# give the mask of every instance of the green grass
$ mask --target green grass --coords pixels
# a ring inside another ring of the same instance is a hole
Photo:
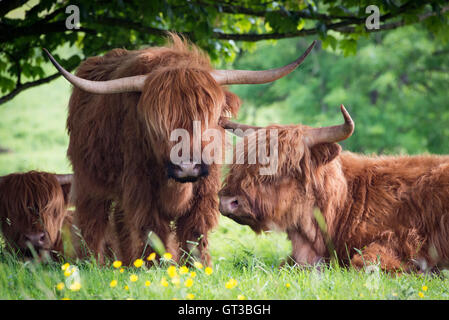
[[[247,227],[240,226],[226,218],[222,217],[218,228],[210,233],[210,248],[214,271],[209,277],[203,270],[196,270],[197,275],[191,288],[184,287],[185,276],[181,279],[179,287],[171,283],[165,288],[160,283],[162,277],[170,279],[166,271],[167,266],[148,268],[127,267],[122,274],[110,265],[99,267],[92,261],[77,262],[81,288],[78,292],[66,289],[73,277],[65,277],[59,262],[43,265],[20,261],[4,252],[0,252],[0,299],[60,299],[64,297],[75,299],[185,299],[188,293],[194,294],[196,299],[236,299],[240,294],[249,299],[449,299],[449,282],[443,274],[442,278],[419,275],[390,276],[381,272],[370,273],[332,266],[324,269],[321,273],[305,269],[291,268],[279,269],[279,265],[291,250],[291,245],[284,234],[264,234],[258,237]],[[66,151],[68,139],[65,126],[70,88],[62,78],[52,83],[25,92],[6,104],[0,106],[0,146],[11,150],[10,154],[0,154],[0,175],[12,172],[35,169],[61,173],[72,172],[66,156]],[[237,287],[228,290],[224,285],[232,278],[238,281]],[[66,287],[61,291],[56,289],[56,284],[67,281]],[[135,283],[128,280],[131,274],[137,274],[139,278]],[[115,289],[108,286],[113,279],[119,281]],[[148,288],[144,285],[147,280],[152,282]],[[419,291],[424,294],[423,298],[419,297]],[[422,290],[424,285],[428,287],[427,291]],[[123,288],[128,284],[129,290]]]

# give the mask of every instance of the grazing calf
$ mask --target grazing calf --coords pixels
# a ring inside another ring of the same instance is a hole
[[[297,264],[314,264],[322,258],[330,258],[334,249],[340,263],[361,268],[366,264],[380,262],[380,266],[387,271],[401,270],[410,271],[445,266],[449,261],[449,157],[424,155],[416,156],[367,156],[346,152],[341,153],[341,148],[336,142],[346,139],[352,134],[355,125],[342,105],[345,125],[325,128],[311,128],[303,125],[291,126],[271,126],[266,128],[278,130],[278,168],[274,175],[259,175],[260,164],[233,164],[220,192],[220,210],[222,214],[241,224],[248,225],[257,233],[271,229],[286,231],[292,243],[292,257]],[[258,133],[254,133],[243,140],[245,148],[256,141]],[[320,212],[325,224],[322,233],[316,218],[316,212]]]
[[[14,173],[0,178],[0,221],[2,234],[9,250],[16,251],[23,256],[32,258],[31,247],[41,256],[52,251],[62,251],[61,229],[67,217],[67,211],[71,181],[71,175],[57,175],[45,172],[32,171],[25,173]]]
[[[71,258],[86,256],[84,252],[87,249],[83,245],[78,228],[73,224],[74,218],[74,212],[68,209],[74,194],[70,194],[72,178],[72,174],[62,175],[33,171],[23,173],[15,173],[0,178],[0,229],[5,240],[7,249],[26,258],[33,258],[32,248],[41,260],[46,255],[55,260],[60,256]],[[113,229],[113,225],[109,222],[105,238],[105,251],[108,258],[115,258],[119,250]]]

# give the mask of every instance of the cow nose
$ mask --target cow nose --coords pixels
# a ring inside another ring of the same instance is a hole
[[[201,171],[201,164],[195,163],[179,163],[181,164],[177,165],[179,172],[180,172],[179,175],[181,178],[184,177],[195,177],[199,175]]]
[[[199,178],[208,174],[208,170],[209,166],[203,163],[187,162],[182,162],[178,164],[169,163],[168,170],[168,176],[180,182],[194,182]]]
[[[227,197],[223,196],[221,197],[220,198],[220,202],[219,209],[222,214],[226,216],[230,214],[234,214],[238,208],[239,206],[238,198],[236,197]]]
[[[27,242],[28,242],[36,248],[41,248],[44,246],[45,242],[45,233],[43,232],[38,232],[34,233],[30,233],[25,235],[25,238]]]

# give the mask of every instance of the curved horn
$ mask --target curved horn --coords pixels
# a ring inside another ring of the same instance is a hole
[[[342,103],[340,108],[344,118],[345,123],[341,125],[335,126],[326,127],[318,128],[313,128],[307,131],[306,138],[307,136],[307,145],[310,147],[322,143],[327,143],[338,142],[346,139],[350,137],[354,131],[355,126],[353,121],[349,114],[345,108]]]
[[[237,70],[215,70],[211,72],[211,74],[217,82],[222,85],[241,84],[261,84],[271,82],[276,80],[285,76],[291,72],[299,66],[305,59],[312,50],[316,43],[315,39],[308,48],[298,59],[291,63],[281,68],[259,71]]]
[[[91,93],[102,94],[118,93],[127,92],[141,92],[147,75],[141,75],[105,81],[95,81],[83,79],[72,74],[63,68],[45,48],[42,50],[44,50],[50,60],[59,72],[73,85],[78,88]]]
[[[73,178],[73,174],[55,174],[56,179],[58,180],[59,184],[63,185],[64,184],[72,183]]]
[[[230,121],[226,118],[221,118],[219,122],[219,125],[225,129],[231,129],[236,136],[242,137],[246,136],[257,130],[261,128],[262,127],[248,125]],[[247,130],[251,130],[248,133]]]

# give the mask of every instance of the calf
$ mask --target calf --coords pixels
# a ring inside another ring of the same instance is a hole
[[[0,178],[0,220],[2,235],[6,242],[6,247],[11,251],[15,251],[26,257],[32,257],[32,249],[41,256],[52,251],[62,251],[61,229],[65,220],[71,221],[67,209],[69,202],[69,195],[71,184],[71,175],[57,175],[45,172],[31,171],[26,173],[14,173]]]
[[[220,210],[222,214],[241,224],[249,225],[256,233],[273,229],[285,231],[292,243],[292,257],[297,264],[314,264],[322,259],[330,258],[335,253],[341,263],[361,268],[368,263],[380,262],[380,266],[387,271],[399,270],[408,271],[445,266],[449,260],[449,157],[425,155],[413,156],[367,156],[346,152],[341,153],[341,147],[335,143],[350,137],[354,129],[354,123],[345,109],[340,106],[345,120],[344,125],[324,128],[312,128],[303,125],[289,126],[270,126],[265,129],[278,130],[278,171],[272,175],[259,175],[260,164],[233,164],[220,192]],[[241,141],[245,148],[256,142],[259,130]],[[324,221],[320,225],[316,218],[317,211]],[[246,152],[237,156],[245,156]]]
[[[14,252],[27,259],[33,257],[33,250],[41,260],[46,256],[55,259],[61,256],[65,258],[73,258],[86,255],[81,253],[86,249],[80,236],[79,231],[73,223],[75,213],[67,208],[72,204],[71,186],[72,174],[62,175],[34,171],[23,173],[15,173],[0,178],[0,229],[6,242],[6,247],[9,251]],[[113,226],[110,222],[105,235],[105,250],[109,258],[116,258],[115,253],[119,251],[113,230]]]

